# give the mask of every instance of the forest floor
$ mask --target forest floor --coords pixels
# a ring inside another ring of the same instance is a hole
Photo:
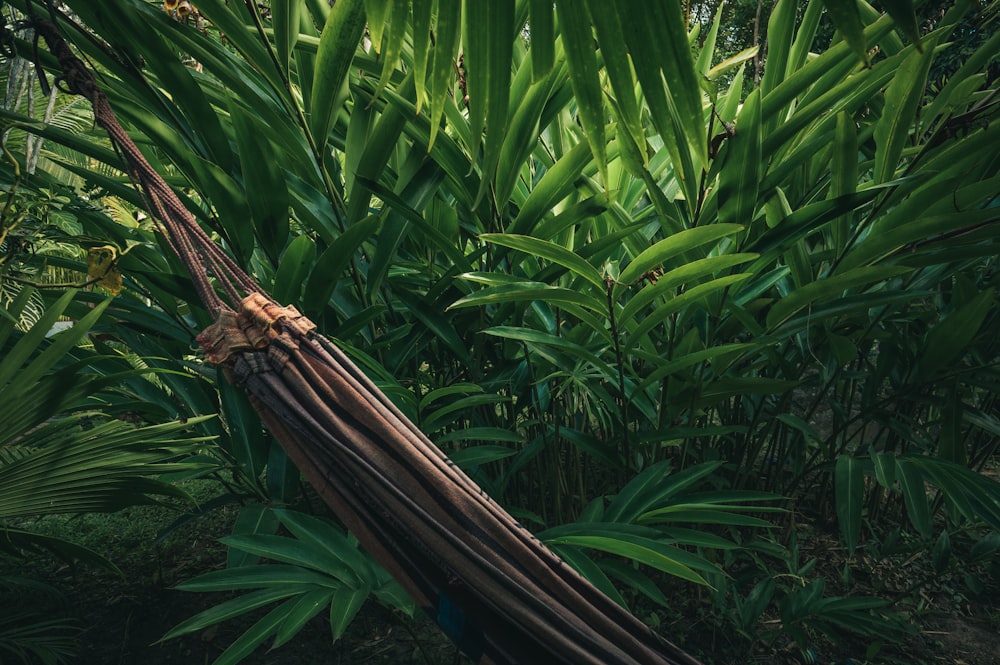
[[[176,519],[176,513],[157,507],[136,507],[111,515],[89,515],[73,519],[47,518],[33,526],[90,546],[116,562],[123,574],[91,569],[74,571],[56,561],[41,556],[26,563],[0,558],[0,576],[20,575],[55,586],[66,595],[62,610],[74,618],[77,654],[72,662],[84,665],[125,665],[210,664],[267,610],[234,619],[192,635],[161,642],[162,635],[182,621],[233,596],[225,593],[193,593],[176,590],[174,586],[199,574],[225,567],[226,550],[217,539],[229,534],[236,507],[219,509],[158,539],[158,533]],[[919,665],[1000,665],[1000,597],[990,591],[973,597],[962,585],[959,571],[928,576],[929,563],[913,557],[908,560],[881,562],[866,569],[862,559],[856,561],[852,593],[871,594],[865,587],[868,576],[879,577],[881,585],[898,578],[900,587],[913,586],[907,580],[931,578],[909,593],[900,604],[915,625],[915,633],[902,644],[885,647],[867,659],[865,641],[818,641],[808,655],[782,641],[755,645],[733,638],[733,631],[715,616],[705,598],[680,585],[668,595],[677,607],[660,627],[660,632],[703,659],[706,665],[743,665],[753,663],[792,663]],[[455,665],[468,663],[429,620],[402,618],[370,601],[351,625],[344,638],[332,644],[323,612],[315,618],[291,642],[273,651],[262,647],[242,662],[251,665],[367,664],[372,665]],[[833,538],[814,530],[803,534],[802,556],[821,560],[814,574],[823,574],[833,589],[844,559]]]

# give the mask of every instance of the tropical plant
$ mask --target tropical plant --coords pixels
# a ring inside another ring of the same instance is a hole
[[[208,573],[181,584],[179,588],[191,591],[256,590],[204,611],[171,630],[164,640],[197,631],[275,602],[282,602],[241,635],[215,662],[219,664],[238,662],[273,635],[272,649],[288,642],[318,613],[329,608],[329,620],[333,641],[338,640],[367,599],[373,595],[385,606],[413,615],[414,603],[390,575],[361,550],[354,539],[330,523],[297,511],[277,510],[258,505],[255,510],[241,512],[241,522],[251,525],[246,534],[237,533],[222,540],[230,547],[229,568]],[[276,530],[279,525],[287,529],[291,536],[266,534],[267,530]],[[258,563],[261,557],[274,563]]]
[[[75,651],[73,634],[79,629],[73,622],[60,615],[67,601],[58,590],[49,585],[25,577],[0,576],[0,599],[4,600],[0,614],[0,652],[20,662],[40,662],[46,665],[70,662]]]
[[[154,476],[192,470],[193,464],[183,460],[195,454],[208,438],[184,432],[210,416],[140,427],[98,409],[105,404],[117,404],[123,417],[129,404],[118,387],[149,370],[113,370],[116,359],[78,352],[77,347],[104,314],[109,300],[95,306],[72,326],[48,339],[56,321],[69,310],[75,295],[71,290],[48,306],[41,318],[22,335],[16,334],[15,324],[32,293],[25,289],[0,323],[0,348],[4,353],[0,366],[0,401],[6,404],[0,441],[0,524],[3,553],[17,555],[46,549],[68,560],[115,567],[93,551],[57,538],[52,538],[18,525],[27,518],[44,515],[110,511],[162,497],[187,498],[183,492]]]
[[[144,382],[149,370],[121,369],[120,360],[82,348],[105,314],[109,299],[80,310],[71,291],[47,305],[42,313],[25,317],[24,310],[36,295],[32,287],[23,287],[0,317],[0,403],[4,404],[0,437],[0,556],[26,560],[47,552],[72,565],[98,566],[117,571],[115,564],[93,549],[38,530],[35,520],[40,516],[109,512],[137,504],[189,499],[185,493],[158,477],[164,474],[199,471],[206,464],[189,461],[209,439],[190,432],[208,416],[136,427],[128,383]],[[7,600],[19,596],[19,602],[5,602],[0,622],[0,650],[23,662],[65,663],[72,653],[75,623],[65,619],[65,602],[56,588],[27,578],[6,576],[0,579],[0,591]],[[58,319],[71,311],[81,318],[61,332],[55,332]]]
[[[957,2],[923,34],[910,3],[884,3],[887,15],[865,3],[775,2],[761,47],[718,58],[722,18],[690,30],[676,3],[498,1],[486,3],[275,0],[269,3],[202,1],[184,15],[141,0],[67,1],[75,19],[59,25],[100,72],[109,99],[149,159],[169,179],[207,230],[276,297],[299,308],[340,341],[402,409],[519,518],[543,531],[568,560],[612,594],[611,576],[637,589],[655,588],[636,574],[635,561],[691,579],[706,572],[704,549],[729,547],[715,535],[675,529],[723,523],[726,530],[759,525],[761,499],[783,494],[793,510],[835,514],[849,550],[903,513],[929,548],[940,518],[997,528],[999,485],[978,472],[996,453],[996,278],[998,187],[996,81],[988,74],[1000,47],[996,33],[931,93],[927,74],[968,13],[970,2]],[[162,237],[90,214],[80,219],[85,232],[128,251],[118,263],[126,282],[156,302],[178,338],[206,320]],[[298,479],[232,389],[220,387],[225,446],[243,476],[282,501],[294,501]],[[142,200],[113,170],[118,161],[96,136],[73,135],[6,110],[3,122],[78,151],[91,161],[55,160],[99,190],[141,208]],[[821,586],[808,584],[807,610],[791,612],[868,610],[823,599]],[[641,485],[663,500],[627,518],[618,510]],[[671,497],[672,482],[701,474],[700,499]],[[20,0],[24,14],[48,15],[44,3]],[[747,83],[755,54],[761,64],[759,84]],[[199,382],[197,404],[217,399]],[[159,318],[155,309],[132,308],[137,316]]]

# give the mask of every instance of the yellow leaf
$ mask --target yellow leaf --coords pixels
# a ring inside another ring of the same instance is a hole
[[[88,272],[88,281],[106,289],[113,295],[118,295],[122,289],[122,277],[117,265],[118,251],[114,246],[107,245],[89,249],[87,258]]]

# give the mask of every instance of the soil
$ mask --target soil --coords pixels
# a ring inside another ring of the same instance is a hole
[[[77,656],[72,662],[87,665],[210,664],[266,611],[232,620],[193,635],[161,642],[166,630],[234,595],[182,592],[172,587],[199,574],[225,567],[225,549],[217,539],[228,534],[233,515],[223,510],[210,519],[196,521],[158,545],[148,541],[115,543],[116,550],[129,552],[117,560],[125,575],[99,570],[74,573],[60,563],[40,557],[12,571],[9,561],[0,565],[0,576],[16,573],[57,586],[67,595],[69,609],[78,621]],[[950,573],[921,586],[904,605],[920,631],[902,645],[884,647],[866,661],[865,642],[819,642],[806,654],[788,644],[759,645],[748,650],[745,642],[728,641],[725,625],[712,618],[710,608],[681,585],[669,594],[677,613],[659,625],[663,634],[713,665],[744,665],[748,663],[858,665],[865,663],[895,665],[1000,665],[1000,598],[988,592],[976,597],[960,592],[960,574]],[[373,664],[459,665],[468,663],[428,619],[407,619],[369,602],[341,640],[332,644],[327,621],[322,612],[289,643],[274,650],[260,649],[242,661],[248,665]],[[883,593],[890,594],[927,570],[927,562],[882,560],[867,567],[863,556],[855,558],[855,587],[870,587],[861,593],[874,593],[873,580],[877,580]],[[832,592],[836,592],[837,574],[843,561],[832,536],[824,546],[823,533],[808,533],[810,547],[829,549],[810,553],[823,559],[817,572],[827,578]]]

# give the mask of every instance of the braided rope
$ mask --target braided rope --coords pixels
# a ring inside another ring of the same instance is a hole
[[[248,294],[261,291],[259,286],[198,224],[189,210],[184,206],[170,187],[148,162],[119,122],[92,73],[73,52],[52,23],[40,18],[33,23],[36,31],[45,38],[50,50],[60,62],[63,75],[56,80],[62,82],[68,92],[85,97],[92,104],[95,120],[108,134],[131,179],[146,202],[156,224],[189,273],[201,301],[213,315],[236,306]],[[225,294],[225,300],[220,296],[210,277]]]

